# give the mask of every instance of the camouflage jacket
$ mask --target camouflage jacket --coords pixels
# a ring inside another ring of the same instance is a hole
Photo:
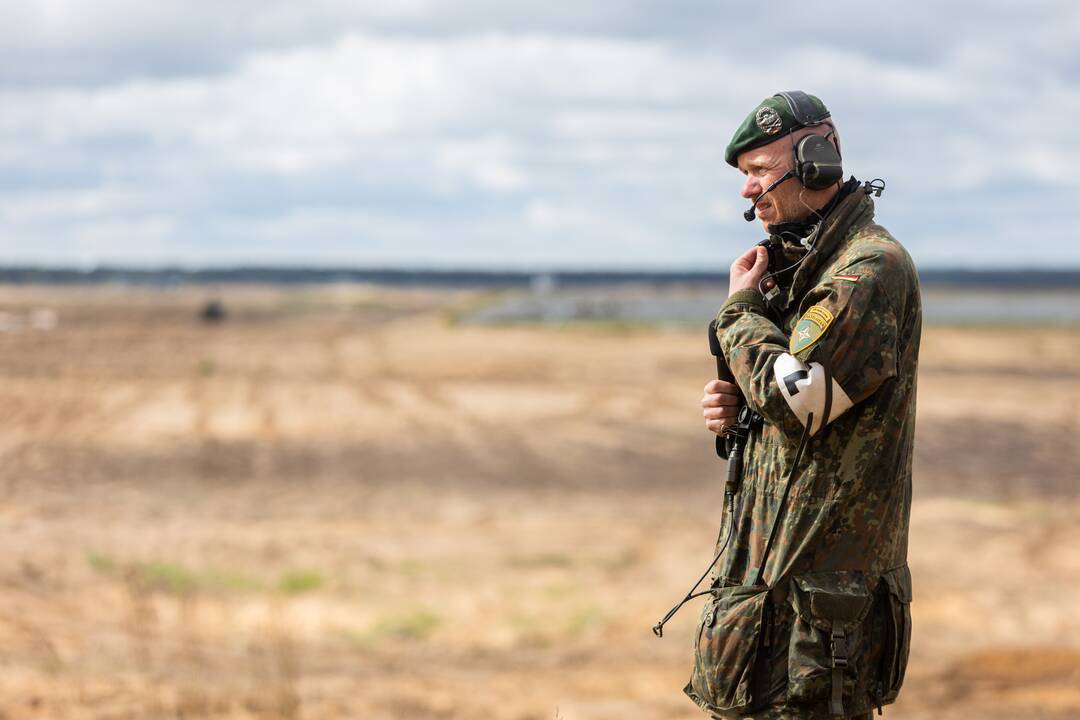
[[[838,203],[811,237],[811,249],[791,281],[784,312],[769,311],[757,290],[736,291],[717,313],[717,333],[725,357],[749,407],[761,414],[765,422],[747,441],[742,486],[726,510],[731,542],[718,564],[697,632],[694,672],[685,692],[700,706],[717,717],[817,719],[856,715],[894,701],[903,680],[910,639],[911,581],[907,562],[917,358],[921,331],[921,305],[917,275],[907,251],[873,220],[873,200],[858,188]],[[763,553],[774,522],[778,526],[758,585]],[[801,461],[792,465],[805,429],[808,437]],[[790,470],[792,482],[786,504],[781,504]]]

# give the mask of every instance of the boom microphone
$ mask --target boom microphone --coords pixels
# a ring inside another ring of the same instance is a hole
[[[777,180],[770,184],[754,201],[751,207],[743,213],[743,217],[748,222],[753,221],[756,217],[756,207],[761,200],[783,182],[796,176],[795,172],[790,170]]]

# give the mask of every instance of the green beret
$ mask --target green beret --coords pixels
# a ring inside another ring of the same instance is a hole
[[[821,100],[814,95],[805,95],[814,114],[810,120],[796,118],[796,114],[786,98],[778,94],[763,100],[746,118],[734,134],[725,151],[725,161],[736,168],[738,156],[748,150],[765,145],[798,129],[815,125],[829,117],[830,113]]]

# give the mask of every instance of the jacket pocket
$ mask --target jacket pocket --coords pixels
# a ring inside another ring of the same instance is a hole
[[[752,708],[758,700],[755,681],[759,649],[766,640],[769,621],[769,589],[764,586],[730,586],[716,589],[702,610],[695,647],[693,673],[690,682],[683,691],[701,707],[712,712],[739,711]]]
[[[864,648],[864,622],[873,605],[873,595],[869,590],[863,573],[856,571],[834,571],[793,577],[791,588],[792,606],[795,612],[788,658],[788,697],[790,702],[820,704],[827,702],[831,714],[844,715],[844,699],[853,697],[855,690],[855,668],[860,665]]]
[[[910,650],[911,632],[911,620],[910,605],[912,598],[912,582],[909,568],[906,564],[885,573],[882,578],[886,596],[884,604],[885,635],[880,669],[878,693],[881,704],[893,702],[898,695],[904,679]]]

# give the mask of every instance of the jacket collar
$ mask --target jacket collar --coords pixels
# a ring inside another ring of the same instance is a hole
[[[806,241],[810,248],[805,259],[800,265],[793,279],[788,299],[788,307],[805,293],[811,281],[822,267],[832,258],[851,230],[872,220],[874,212],[874,202],[862,188],[856,188],[833,209]]]

